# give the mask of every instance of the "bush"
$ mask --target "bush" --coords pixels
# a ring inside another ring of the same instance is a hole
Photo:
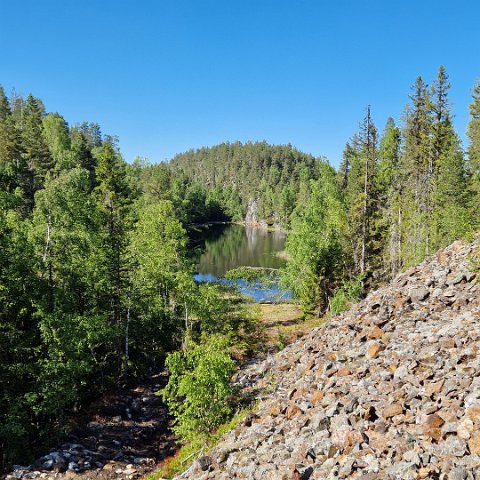
[[[167,358],[166,363],[170,373],[169,381],[163,392],[163,397],[175,419],[173,431],[184,440],[192,440],[201,435],[206,435],[222,424],[230,417],[232,412],[229,403],[232,392],[230,381],[235,366],[228,352],[228,343],[225,337],[218,335],[213,335],[204,339],[198,344],[188,341],[184,352],[172,352]]]
[[[340,313],[346,310],[350,303],[358,301],[360,299],[363,289],[363,277],[358,277],[350,281],[346,281],[341,287],[336,290],[334,295],[330,298],[329,303],[329,309],[332,315]]]

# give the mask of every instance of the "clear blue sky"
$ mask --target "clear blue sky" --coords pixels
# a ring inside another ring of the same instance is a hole
[[[479,36],[480,1],[414,0],[391,1],[385,0],[92,0],[0,0],[0,82],[8,92],[13,87],[25,95],[30,92],[44,100],[48,111],[59,111],[71,125],[84,120],[100,122],[104,133],[119,135],[121,151],[129,162],[137,155],[148,157],[154,163],[191,148],[227,141],[266,140],[272,143],[291,143],[304,151],[327,156],[334,165],[338,165],[345,142],[357,129],[366,107],[370,102],[376,124],[381,131],[388,116],[399,119],[414,80],[420,73],[429,84],[441,63],[446,66],[452,85],[451,95],[458,131],[464,135],[468,118],[467,110],[474,81],[480,76],[480,45]]]

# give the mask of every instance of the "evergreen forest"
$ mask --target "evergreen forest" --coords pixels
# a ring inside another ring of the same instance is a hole
[[[455,129],[449,95],[450,81],[442,66],[429,85],[420,76],[414,81],[401,119],[390,118],[380,132],[375,124],[372,106],[359,113],[360,125],[346,144],[338,170],[325,159],[302,153],[290,145],[270,145],[265,142],[229,143],[182,152],[167,163],[151,164],[141,157],[129,164],[123,159],[115,136],[104,134],[97,123],[68,124],[60,113],[48,112],[40,98],[6,93],[0,86],[0,365],[0,470],[36,452],[34,446],[48,445],[67,431],[68,419],[99,394],[166,362],[172,377],[165,395],[172,412],[179,420],[176,433],[187,439],[200,430],[211,431],[232,414],[233,405],[212,402],[212,390],[217,398],[232,398],[228,380],[234,368],[233,351],[252,354],[256,325],[247,309],[213,285],[195,283],[189,250],[190,234],[194,225],[211,222],[243,222],[286,230],[288,263],[281,273],[281,281],[292,290],[306,316],[336,312],[338,296],[359,296],[458,238],[472,238],[480,224],[480,82],[473,86],[466,148]],[[199,418],[198,409],[209,412]]]

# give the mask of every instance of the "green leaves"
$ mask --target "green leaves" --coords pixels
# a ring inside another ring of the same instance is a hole
[[[163,392],[163,397],[175,417],[174,432],[185,440],[191,440],[197,437],[211,432],[225,421],[231,413],[229,402],[232,392],[230,378],[234,370],[234,363],[228,353],[228,343],[224,336],[215,335],[204,338],[200,344],[187,342],[184,352],[174,352],[167,357],[166,364],[170,372],[169,382]]]
[[[300,299],[305,313],[311,313],[315,307],[319,306],[319,312],[324,310],[328,303],[328,298],[343,275],[343,269],[345,262],[344,234],[345,230],[345,209],[337,185],[335,172],[330,166],[325,166],[320,180],[311,183],[311,196],[305,204],[299,204],[294,212],[291,231],[287,239],[286,249],[289,256],[289,260],[283,274],[283,283],[294,292],[295,296]]]
[[[153,358],[171,348],[176,341],[180,341],[180,332],[191,305],[191,297],[195,289],[192,273],[186,258],[186,233],[174,212],[173,205],[166,200],[158,203],[139,206],[138,213],[138,220],[130,234],[128,251],[130,267],[131,303],[132,321],[130,327],[130,339],[132,351],[144,358]]]

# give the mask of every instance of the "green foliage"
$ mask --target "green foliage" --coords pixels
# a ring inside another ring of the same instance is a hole
[[[41,101],[30,94],[28,97],[22,110],[21,125],[21,142],[23,155],[28,167],[24,184],[26,189],[25,194],[29,201],[29,205],[32,206],[34,193],[43,187],[44,181],[48,171],[55,166],[43,134],[43,119],[45,115],[45,110]]]
[[[287,265],[282,274],[282,281],[286,287],[291,289],[296,297],[300,299],[305,314],[310,314],[317,306],[319,313],[325,310],[328,304],[328,299],[333,292],[343,276],[346,257],[344,243],[345,221],[345,211],[341,196],[337,186],[336,175],[332,167],[324,166],[320,180],[312,182],[310,199],[305,203],[298,205],[294,213],[291,231],[287,239],[286,248],[289,258]]]
[[[130,353],[139,365],[145,366],[159,358],[181,340],[181,333],[185,315],[189,314],[188,309],[196,290],[192,275],[192,271],[186,258],[186,248],[187,240],[185,231],[179,221],[175,216],[172,204],[165,200],[158,203],[139,206],[137,212],[138,220],[130,234],[128,255],[130,259],[130,315],[129,322],[125,327],[128,331],[128,345]]]
[[[33,253],[28,237],[28,225],[15,211],[0,209],[0,362],[2,366],[0,373],[1,394],[0,399],[0,448],[3,452],[3,458],[0,458],[0,468],[20,457],[31,454],[30,446],[35,438],[31,426],[31,412],[28,407],[27,394],[31,387],[31,383],[38,371],[36,363],[37,354],[38,336],[33,316],[35,303],[38,299],[40,282],[32,273]]]
[[[175,177],[183,175],[187,178],[207,189],[207,196],[215,202],[228,218],[235,221],[244,220],[250,207],[251,220],[288,225],[290,217],[303,184],[319,177],[319,169],[323,161],[298,151],[290,145],[278,146],[269,145],[265,142],[245,143],[222,143],[214,147],[188,151],[173,158],[171,164]]]
[[[127,375],[140,375],[167,355],[172,377],[165,394],[177,419],[176,431],[185,438],[204,437],[229,417],[233,364],[230,353],[239,357],[253,351],[262,340],[255,312],[231,293],[213,285],[196,285],[188,257],[187,231],[199,223],[245,219],[290,227],[287,243],[288,264],[281,274],[283,284],[299,298],[305,314],[341,311],[367,289],[460,237],[471,237],[480,224],[480,83],[474,86],[468,129],[469,147],[466,157],[454,128],[448,94],[450,86],[446,70],[441,66],[431,88],[419,76],[415,83],[400,127],[390,118],[379,143],[369,108],[358,133],[348,142],[338,173],[323,160],[301,153],[290,145],[274,146],[264,143],[228,143],[178,154],[170,164],[151,165],[140,157],[130,166],[122,159],[115,136],[103,136],[98,124],[85,122],[70,128],[61,115],[47,112],[41,100],[29,94],[26,99],[14,94],[9,101],[0,86],[0,364],[0,450],[0,468],[34,454],[34,450],[65,429],[68,412],[76,405],[112,386]],[[276,271],[242,268],[228,273],[229,278],[276,281]],[[232,245],[225,243],[220,246],[228,255],[236,254]],[[183,344],[184,351],[170,353]],[[356,274],[366,273],[361,282]]]
[[[402,197],[404,186],[404,180],[400,165],[401,157],[401,130],[395,124],[393,119],[389,118],[380,142],[378,167],[375,178],[376,187],[378,194],[377,211],[375,227],[377,234],[378,248],[381,258],[379,268],[383,276],[395,276],[400,270],[402,266],[401,246],[402,242]]]
[[[200,435],[206,435],[221,425],[230,416],[232,411],[229,402],[232,392],[230,378],[234,370],[234,363],[228,353],[228,343],[225,337],[214,335],[205,338],[198,345],[187,341],[184,351],[173,352],[167,357],[166,364],[170,372],[169,381],[163,392],[163,397],[175,419],[174,430],[177,435],[186,440],[191,440]]]
[[[334,315],[347,310],[351,303],[358,301],[361,297],[364,288],[363,283],[363,277],[361,276],[357,278],[349,281],[345,281],[335,292],[329,300],[329,307],[330,313]]]
[[[474,272],[478,274],[480,273],[480,249],[477,248],[477,249],[470,254],[468,258],[468,269],[472,272]],[[478,281],[478,276],[477,278],[477,283]]]
[[[280,351],[284,349],[286,347],[287,343],[287,339],[284,333],[283,332],[279,332],[278,336],[277,345],[277,349]]]
[[[240,279],[245,281],[248,285],[255,286],[259,281],[263,285],[272,285],[278,283],[279,279],[279,272],[277,269],[261,267],[242,266],[230,270],[225,274],[225,278],[232,280]]]
[[[376,207],[378,198],[378,193],[375,182],[378,166],[378,156],[377,131],[372,119],[369,106],[366,115],[361,125],[359,134],[354,136],[350,144],[346,147],[340,179],[340,186],[345,199],[347,235],[350,239],[354,274],[370,273],[376,268],[378,253],[375,238],[376,234],[375,229],[378,211]]]
[[[49,113],[42,121],[43,132],[43,136],[48,147],[51,156],[55,165],[55,170],[60,171],[75,167],[75,158],[73,153],[71,150],[71,139],[67,124],[63,118],[58,114]]]
[[[469,190],[471,194],[469,200],[469,208],[470,214],[473,218],[474,230],[480,229],[480,217],[478,214],[478,207],[480,204],[480,81],[477,81],[473,89],[472,96],[472,102],[469,107],[470,117],[468,125],[467,134],[469,139],[468,152],[468,157],[467,170],[470,177]]]

